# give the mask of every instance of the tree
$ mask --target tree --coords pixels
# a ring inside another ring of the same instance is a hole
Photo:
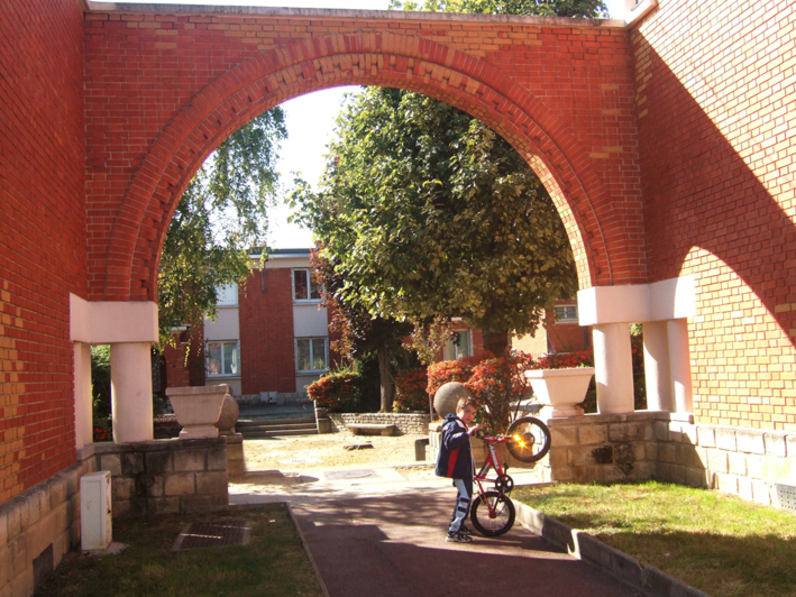
[[[418,10],[437,12],[447,12],[489,14],[550,16],[587,18],[608,17],[608,12],[603,0],[427,0],[422,4],[415,2],[406,2],[402,3],[398,0],[392,0],[390,5],[391,9]]]
[[[267,208],[274,200],[278,186],[278,174],[275,169],[279,142],[287,137],[282,109],[277,107],[258,116],[233,134],[211,155],[190,183],[179,203],[170,225],[162,251],[158,281],[160,341],[161,348],[174,342],[174,325],[200,323],[206,315],[213,317],[216,313],[218,287],[234,283],[242,284],[250,273],[248,252],[252,247],[263,244],[267,225]]]
[[[479,121],[450,106],[421,95],[390,88],[369,88],[348,103],[338,121],[338,139],[330,145],[330,159],[318,194],[302,188],[293,196],[301,205],[300,216],[322,242],[321,256],[331,261],[342,283],[335,293],[341,303],[360,306],[373,316],[409,321],[421,327],[441,317],[463,316],[466,322],[496,335],[492,345],[485,348],[498,355],[506,350],[508,332],[529,333],[537,327],[544,307],[559,297],[570,296],[576,289],[574,262],[565,232],[552,200],[530,167],[505,140]]]

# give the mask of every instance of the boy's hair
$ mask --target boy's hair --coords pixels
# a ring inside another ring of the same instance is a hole
[[[462,396],[458,401],[456,409],[457,411],[464,410],[468,406],[470,406],[477,410],[478,408],[478,404],[474,397],[466,396]]]

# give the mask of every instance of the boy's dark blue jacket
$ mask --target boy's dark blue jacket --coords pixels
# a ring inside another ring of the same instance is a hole
[[[451,413],[446,416],[441,437],[441,444],[435,472],[437,476],[459,479],[473,478],[473,464],[470,443],[466,425],[455,414]]]

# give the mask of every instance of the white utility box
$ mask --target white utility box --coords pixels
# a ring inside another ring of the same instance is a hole
[[[105,550],[110,546],[112,539],[111,479],[111,471],[101,471],[84,475],[80,480],[81,496],[81,545],[83,551]]]

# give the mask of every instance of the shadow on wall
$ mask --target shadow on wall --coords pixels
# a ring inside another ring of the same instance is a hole
[[[639,121],[642,182],[646,199],[646,221],[655,224],[648,227],[649,262],[656,265],[653,281],[679,276],[684,268],[698,270],[699,264],[688,263],[688,256],[693,247],[701,247],[726,263],[754,292],[787,335],[789,330],[796,328],[796,311],[776,311],[777,304],[793,299],[792,285],[796,275],[796,226],[705,111],[700,106],[660,55],[649,48],[647,67],[637,67],[639,75],[646,73],[652,77],[640,98],[647,97],[642,106],[648,112]]]

